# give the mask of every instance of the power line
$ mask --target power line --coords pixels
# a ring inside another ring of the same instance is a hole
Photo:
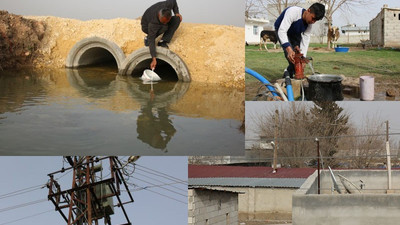
[[[11,210],[24,207],[37,204],[48,201],[47,199],[42,199],[34,201],[33,201],[17,205],[8,207],[1,209],[0,208],[0,213]]]
[[[169,187],[174,188],[181,191],[187,191],[187,187],[186,189],[179,188],[171,185],[174,184],[186,184],[188,183],[184,181],[180,182],[176,182],[169,184],[163,183],[159,180],[143,174],[136,172],[135,173],[135,174],[148,178],[155,181],[159,182],[163,184],[167,184],[164,186],[171,186]],[[163,186],[165,185],[160,185]]]
[[[167,186],[175,184],[179,184],[181,182],[174,182],[176,183],[163,184],[150,186],[140,187],[138,185],[134,185],[134,186],[138,186],[140,188],[134,189],[132,190],[137,191],[139,191],[145,189],[152,188],[156,187]]]
[[[42,185],[37,185],[30,187],[22,189],[8,193],[0,195],[0,199],[2,199],[10,197],[15,196],[26,193],[31,192],[36,190],[41,189],[47,185],[45,184],[40,184]]]
[[[175,177],[169,175],[161,172],[159,171],[154,170],[138,164],[134,164],[140,167],[142,167],[148,170],[155,172],[156,173],[152,173],[147,171],[146,172],[153,174],[157,176],[163,177],[167,179],[173,180],[174,181],[185,182],[185,181]],[[144,170],[139,168],[135,168],[139,170],[146,171]],[[163,175],[160,175],[161,174]]]
[[[137,185],[137,186],[141,188],[140,190],[145,190],[159,195],[170,199],[184,204],[187,204],[187,202],[182,201],[178,199],[170,197],[170,196],[162,194],[158,192],[148,189],[145,187],[141,187]],[[134,191],[136,190],[131,190]]]
[[[354,135],[348,135],[330,136],[326,136],[300,137],[278,138],[280,137],[277,138],[278,141],[282,141],[301,140],[313,140],[316,138],[321,139],[340,138],[360,137],[365,137],[382,136],[386,136],[386,132],[385,134],[372,134]],[[274,140],[274,138],[272,137],[270,138],[258,138],[260,139],[255,138],[251,138],[244,140],[247,141],[261,141],[261,140],[265,141]],[[396,135],[400,135],[400,133],[390,133],[388,134],[393,136]]]
[[[160,186],[159,188],[163,189],[165,190],[176,194],[179,195],[186,197],[188,196],[183,194],[182,194],[178,192],[174,191],[164,187]],[[134,177],[135,179],[141,181],[152,185],[156,185],[156,184],[140,179],[136,177]]]
[[[28,216],[18,219],[12,221],[4,222],[6,223],[1,223],[0,225],[4,225],[9,224],[23,220],[38,216],[46,213],[54,211],[53,209],[51,210],[49,210],[39,213]]]

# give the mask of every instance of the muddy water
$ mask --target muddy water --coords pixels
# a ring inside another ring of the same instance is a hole
[[[239,129],[243,115],[242,101],[244,100],[244,91],[199,83],[188,83],[165,81],[154,83],[152,90],[150,84],[144,84],[136,77],[118,75],[111,68],[89,68],[76,70],[67,69],[34,71],[30,70],[8,71],[0,72],[0,155],[171,155],[240,155],[244,153],[244,135]]]

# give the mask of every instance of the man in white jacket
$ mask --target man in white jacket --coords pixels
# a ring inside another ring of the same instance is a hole
[[[295,71],[294,62],[295,50],[299,51],[306,57],[309,44],[312,26],[316,21],[320,20],[324,17],[325,13],[325,6],[319,3],[315,3],[306,10],[300,7],[294,6],[286,8],[277,19],[274,25],[277,36],[280,43],[284,51],[285,56],[289,63],[289,66],[285,70],[283,78],[289,76],[292,78]]]

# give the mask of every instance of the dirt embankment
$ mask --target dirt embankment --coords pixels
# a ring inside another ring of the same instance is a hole
[[[10,14],[6,11],[0,11],[0,69],[8,69],[30,64],[34,58],[38,56],[38,50],[45,33],[45,23],[34,20],[27,19],[17,15]]]
[[[217,83],[228,86],[244,87],[244,29],[240,27],[206,24],[193,24],[183,22],[177,31],[169,46],[170,50],[179,55],[188,67],[193,81],[198,81],[208,83]],[[32,52],[37,49],[33,62],[36,67],[56,67],[60,68],[65,66],[65,61],[71,48],[79,41],[85,38],[96,36],[112,41],[118,45],[127,56],[137,49],[144,47],[143,40],[145,34],[141,31],[140,20],[119,18],[108,20],[97,20],[83,21],[72,19],[44,16],[24,17],[31,24],[30,29],[32,34],[38,34],[37,37],[31,36],[24,36],[19,39],[15,39],[16,43],[33,45],[29,53],[32,59]],[[7,27],[16,22],[9,21]],[[23,33],[17,31],[21,28],[17,28],[15,33]],[[16,18],[14,14],[9,17]],[[23,55],[27,52],[24,48]],[[38,48],[38,42],[40,42],[40,47]]]

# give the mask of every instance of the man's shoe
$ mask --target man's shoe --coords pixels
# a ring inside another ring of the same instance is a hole
[[[147,35],[144,39],[144,44],[145,46],[149,46],[149,41],[148,43]]]
[[[159,41],[157,45],[161,47],[164,47],[168,49],[169,48],[167,42],[166,42],[162,40],[160,42]]]

